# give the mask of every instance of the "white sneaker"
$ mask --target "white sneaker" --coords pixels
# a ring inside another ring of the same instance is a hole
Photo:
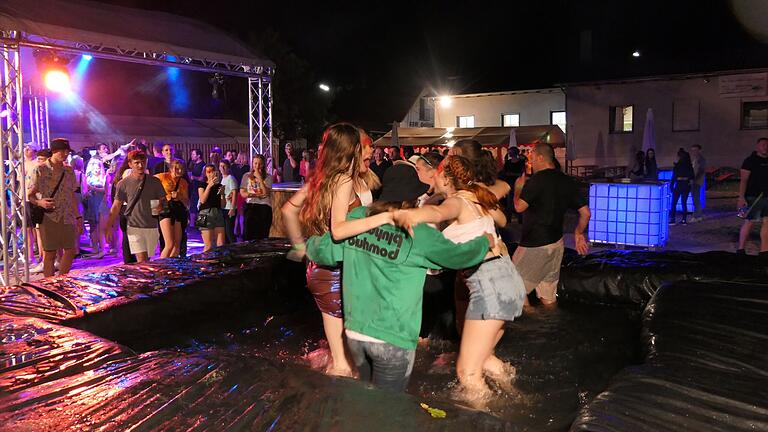
[[[43,262],[41,262],[39,263],[33,267],[30,268],[29,271],[34,274],[41,273],[43,272]]]

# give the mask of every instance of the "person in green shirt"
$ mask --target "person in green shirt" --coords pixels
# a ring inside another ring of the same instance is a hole
[[[404,391],[408,384],[413,365],[422,316],[423,287],[427,269],[464,268],[481,263],[494,240],[490,235],[480,236],[466,243],[456,244],[448,240],[437,230],[425,224],[415,225],[412,235],[388,223],[353,237],[336,243],[328,233],[310,238],[307,242],[307,257],[322,265],[335,265],[343,261],[343,296],[344,327],[351,356],[362,380],[372,382],[376,387],[394,391]],[[415,169],[409,164],[398,164],[385,171],[381,197],[368,208],[357,208],[348,214],[348,220],[361,219],[375,214],[416,207],[419,196],[426,192],[428,186],[420,182]]]

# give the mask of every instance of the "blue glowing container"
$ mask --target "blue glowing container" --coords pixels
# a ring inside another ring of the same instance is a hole
[[[658,170],[658,180],[670,182],[672,178],[672,170]],[[706,176],[704,182],[700,191],[700,201],[702,209],[706,208],[705,202],[706,198]],[[687,204],[688,212],[692,214],[694,210],[692,193],[688,196]],[[676,212],[682,212],[682,199],[677,203]],[[671,198],[672,200],[671,189],[670,192],[670,202],[669,207],[671,210]]]
[[[625,183],[597,183],[590,184],[589,205],[592,215],[589,225],[589,240],[594,243],[601,243],[650,247],[661,247],[666,244],[669,234],[668,230],[670,199],[669,182]]]

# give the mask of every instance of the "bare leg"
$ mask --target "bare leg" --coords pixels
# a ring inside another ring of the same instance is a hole
[[[201,231],[200,229],[202,239],[203,239],[204,244],[204,248],[203,252],[207,252],[207,251],[211,250],[213,241],[214,231],[215,230],[207,229],[202,229]]]
[[[760,248],[760,252],[764,252],[768,251],[768,218],[762,218],[762,223],[760,232],[761,244]]]
[[[149,260],[149,257],[147,252],[138,252],[134,254],[136,258],[138,263],[145,262]]]
[[[483,398],[489,394],[489,389],[484,380],[483,373],[484,366],[492,355],[504,322],[500,320],[465,320],[457,365],[457,376],[464,389],[467,399],[474,399]]]
[[[170,255],[172,257],[176,257],[179,255],[182,236],[182,223],[178,222],[173,224],[173,238],[174,240],[173,244],[173,248]]]
[[[751,229],[754,222],[747,220],[745,220],[740,230],[739,237],[738,249],[744,249]]]
[[[226,238],[225,229],[223,228],[215,228],[216,242],[216,246],[223,246],[225,243]]]
[[[68,273],[71,267],[73,261],[78,251],[77,249],[65,249],[60,259],[59,268],[59,274],[62,275]]]
[[[343,338],[343,320],[328,314],[322,313],[323,324],[326,337],[330,348],[333,365],[328,369],[327,373],[331,375],[352,376],[352,369],[348,360]]]
[[[42,256],[43,254],[43,273],[45,277],[50,277],[54,275],[55,271],[54,264],[56,258],[57,250],[53,250],[51,251],[43,251]]]
[[[173,250],[175,245],[174,240],[174,226],[171,218],[165,218],[160,221],[160,226],[162,234],[164,241],[164,247],[161,252],[160,258],[166,258],[171,256]]]
[[[43,261],[44,257],[44,252],[41,233],[39,229],[40,228],[35,228],[36,238],[37,240],[38,250],[40,261]]]

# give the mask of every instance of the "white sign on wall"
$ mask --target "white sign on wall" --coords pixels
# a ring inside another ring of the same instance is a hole
[[[724,98],[735,97],[743,97],[764,96],[767,94],[768,82],[768,73],[756,73],[752,74],[744,74],[724,76],[719,78],[719,95]]]

